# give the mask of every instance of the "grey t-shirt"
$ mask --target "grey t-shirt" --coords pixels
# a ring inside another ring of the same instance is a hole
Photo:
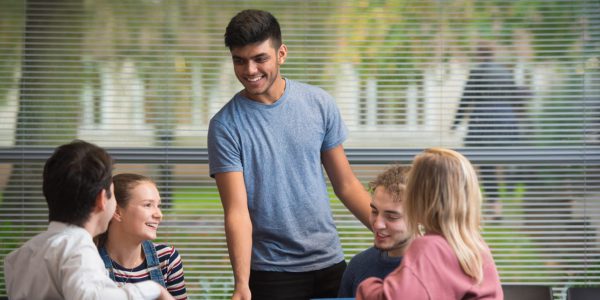
[[[358,285],[364,280],[370,277],[376,277],[382,279],[397,268],[401,262],[401,257],[391,257],[387,255],[387,252],[381,251],[373,247],[372,247],[354,256],[349,263],[343,275],[339,290],[338,297],[355,297]]]
[[[253,227],[253,244],[251,268],[255,270],[268,271],[302,272],[322,269],[343,260],[343,254],[331,212],[326,184],[321,161],[321,153],[340,145],[347,137],[347,130],[343,123],[338,109],[332,97],[320,88],[287,79],[284,95],[275,104],[267,105],[251,100],[238,93],[211,119],[208,134],[208,147],[210,175],[225,172],[243,172],[248,199],[248,206]]]

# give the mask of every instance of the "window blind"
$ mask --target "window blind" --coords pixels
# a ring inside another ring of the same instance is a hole
[[[158,184],[164,204],[164,219],[157,240],[173,245],[182,255],[188,292],[191,298],[228,299],[233,285],[223,228],[223,213],[214,181],[208,176],[206,138],[208,121],[241,87],[234,75],[228,49],[223,44],[223,33],[230,18],[243,8],[270,10],[278,19],[290,54],[281,71],[286,77],[320,86],[334,96],[350,134],[344,145],[355,173],[365,185],[390,164],[409,164],[415,154],[430,146],[451,147],[464,153],[477,166],[484,194],[482,231],[490,246],[504,284],[550,284],[556,299],[564,299],[567,286],[600,284],[600,3],[590,0],[554,1],[433,1],[390,0],[368,1],[185,1],[124,0],[120,1],[48,0],[0,0],[0,259],[47,226],[47,208],[41,192],[41,168],[56,146],[78,137],[107,148],[117,161],[116,172],[136,172],[151,176]],[[347,260],[372,244],[372,236],[331,193],[331,203]],[[0,274],[0,295],[5,295],[4,274]]]

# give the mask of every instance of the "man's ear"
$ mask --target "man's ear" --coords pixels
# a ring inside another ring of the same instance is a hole
[[[281,44],[277,52],[278,64],[280,65],[284,64],[285,61],[287,57],[287,47],[285,44]]]
[[[103,189],[97,194],[99,195],[96,196],[94,212],[101,212],[105,210],[107,205],[106,191],[107,190]]]

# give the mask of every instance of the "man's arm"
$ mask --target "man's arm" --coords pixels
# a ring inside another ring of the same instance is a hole
[[[370,195],[360,181],[356,177],[353,172],[346,156],[342,144],[329,150],[322,152],[321,157],[322,162],[334,189],[335,194],[350,211],[354,215],[368,228],[371,229],[369,221],[370,210]]]
[[[176,300],[168,291],[165,287],[155,284],[153,288],[149,285],[156,282],[150,281],[139,282],[134,284],[127,284],[122,287],[129,294],[135,295],[137,293],[141,294],[143,299],[171,300]],[[157,285],[159,290],[159,294],[155,299],[154,293],[156,292],[152,292],[152,296],[149,292],[149,290],[156,290]],[[113,298],[107,296],[110,294],[104,294],[103,297],[107,297],[103,299],[117,299]],[[136,292],[132,291],[133,289],[137,291]]]
[[[65,257],[56,256],[51,258],[51,263],[57,266],[58,274],[57,279],[59,283],[64,299],[142,299],[147,300],[162,299],[174,299],[165,288],[152,281],[146,281],[133,284],[127,284],[120,288],[108,277],[99,257],[96,247],[92,245],[85,245],[72,254]],[[94,256],[99,262],[95,264]]]
[[[249,280],[252,242],[252,225],[248,209],[247,198],[243,174],[239,172],[216,173],[215,177],[225,215],[225,230],[229,254],[234,274],[235,284],[235,290],[232,299],[245,299],[250,300]]]

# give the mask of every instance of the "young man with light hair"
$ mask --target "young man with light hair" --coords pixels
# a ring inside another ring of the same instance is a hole
[[[374,246],[354,256],[349,263],[343,275],[338,297],[355,297],[358,285],[368,277],[376,277],[382,279],[399,266],[403,255],[412,240],[412,235],[406,226],[403,205],[406,174],[409,168],[401,166],[392,166],[382,173],[373,181],[368,184],[372,195],[370,221],[374,236]]]

